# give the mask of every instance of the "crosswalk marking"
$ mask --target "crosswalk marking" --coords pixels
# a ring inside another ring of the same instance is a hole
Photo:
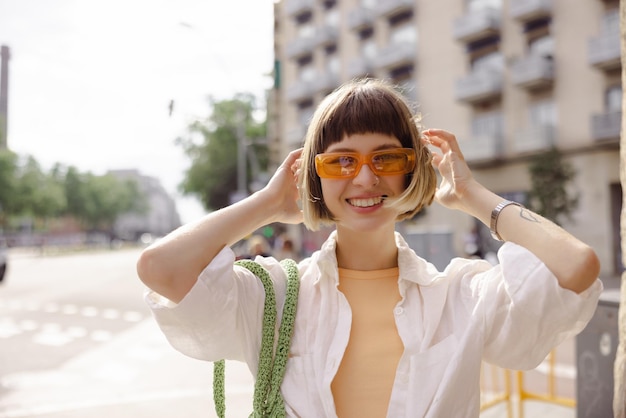
[[[29,332],[33,332],[32,343],[49,346],[62,346],[82,338],[88,338],[95,342],[106,342],[112,340],[113,336],[111,331],[100,329],[89,331],[84,327],[76,326],[71,326],[64,328],[59,322],[44,322],[31,319],[24,319],[17,321],[11,316],[0,317],[0,339],[8,339]],[[12,314],[22,312],[35,313],[40,312],[48,314],[60,314],[88,318],[124,321],[130,323],[136,323],[144,320],[144,315],[136,311],[122,311],[111,308],[101,309],[87,305],[82,307],[75,304],[61,304],[54,302],[50,302],[43,304],[31,301],[24,302],[20,300],[4,301],[0,300],[0,309],[5,310]]]

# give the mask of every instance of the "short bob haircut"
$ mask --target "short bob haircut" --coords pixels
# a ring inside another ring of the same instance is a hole
[[[301,174],[299,178],[299,187],[305,226],[311,230],[317,230],[323,225],[330,225],[334,223],[333,216],[327,208],[323,201],[321,181],[315,170],[315,156],[326,151],[330,145],[354,134],[376,133],[396,137],[401,143],[403,147],[416,149],[416,166],[413,172],[406,175],[406,190],[395,199],[386,200],[385,204],[396,208],[399,213],[397,220],[410,219],[424,207],[432,203],[436,188],[437,177],[432,164],[432,156],[430,151],[421,141],[421,127],[418,116],[413,114],[403,96],[391,85],[381,80],[371,79],[351,80],[331,93],[320,103],[313,116],[306,135],[302,157]]]

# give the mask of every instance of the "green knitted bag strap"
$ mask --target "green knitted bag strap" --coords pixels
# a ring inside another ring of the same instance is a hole
[[[276,314],[276,305],[275,294],[272,281],[266,269],[256,262],[249,260],[240,260],[235,263],[248,269],[260,279],[264,287],[265,295],[263,324],[258,372],[255,384],[253,403],[253,411],[250,417],[258,418],[263,417],[286,417],[284,402],[280,393],[280,386],[284,377],[290,344],[295,322],[299,284],[297,265],[293,260],[286,259],[280,262],[287,273],[287,288],[286,295],[276,348],[276,354],[274,354],[274,341]],[[214,373],[213,386],[215,409],[219,418],[225,418],[225,399],[224,386],[225,364],[224,359],[214,363]]]

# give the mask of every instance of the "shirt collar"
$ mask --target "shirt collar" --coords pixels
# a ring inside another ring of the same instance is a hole
[[[409,246],[400,233],[395,232],[395,238],[398,249],[398,256],[399,274],[400,280],[405,280],[422,285],[427,286],[433,283],[439,273],[436,267],[417,255]],[[336,231],[332,231],[328,238],[322,245],[317,255],[317,259],[320,271],[319,275],[314,282],[317,284],[322,277],[331,278],[338,285],[338,266],[336,256]]]

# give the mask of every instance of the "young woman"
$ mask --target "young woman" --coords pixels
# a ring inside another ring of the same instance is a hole
[[[454,135],[438,128],[421,131],[403,98],[390,86],[377,80],[361,80],[341,86],[321,103],[311,122],[303,149],[290,152],[267,186],[246,199],[178,229],[143,252],[138,263],[138,275],[150,289],[147,300],[159,324],[173,346],[191,357],[212,361],[224,358],[245,361],[254,375],[257,371],[264,296],[263,286],[249,271],[233,264],[235,257],[230,246],[264,225],[274,222],[301,223],[314,230],[323,224],[334,224],[336,228],[318,252],[299,263],[300,291],[294,332],[282,392],[288,417],[477,417],[479,413],[479,373],[482,359],[505,368],[534,368],[558,343],[582,330],[593,314],[601,289],[598,258],[592,249],[546,219],[487,190],[472,177]],[[434,200],[443,206],[462,211],[491,227],[495,238],[507,241],[499,251],[497,267],[483,260],[454,258],[443,272],[418,256],[395,230],[396,222],[411,217]],[[280,312],[285,292],[285,274],[276,259],[258,256],[256,260],[268,269],[276,286]],[[438,187],[434,167],[442,177]]]

